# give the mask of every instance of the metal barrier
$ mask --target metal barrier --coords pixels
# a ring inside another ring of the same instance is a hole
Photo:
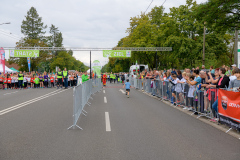
[[[188,84],[184,83],[178,83],[175,85],[171,83],[168,81],[154,80],[154,81],[150,79],[134,79],[134,88],[138,89],[143,90],[147,93],[151,94],[163,100],[171,102],[171,104],[193,112],[194,115],[194,113],[199,115],[198,118],[202,116],[204,116],[212,119],[216,117],[215,111],[212,108],[213,103],[216,101],[217,97],[217,89],[198,90],[196,86],[192,86]]]
[[[73,88],[73,125],[68,128],[68,129],[72,128],[75,129],[76,127],[82,130],[82,128],[77,125],[77,122],[81,114],[82,114],[86,116],[86,112],[87,113],[84,109],[84,108],[86,104],[90,105],[91,104],[87,101],[91,98],[91,95],[101,90],[102,89],[102,85],[101,80],[100,78],[96,79],[92,79],[85,82],[84,83]]]

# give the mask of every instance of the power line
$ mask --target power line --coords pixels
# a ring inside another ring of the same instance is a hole
[[[12,38],[16,40],[20,40],[20,38],[14,37],[10,35],[5,33],[0,33],[10,38]]]
[[[12,32],[7,32],[3,30],[0,30],[0,31],[10,35],[20,39],[21,37],[15,34],[10,33]]]
[[[144,13],[145,14],[150,6],[152,4],[153,0],[151,2]]]
[[[161,6],[163,6],[166,1],[167,0],[165,0]]]

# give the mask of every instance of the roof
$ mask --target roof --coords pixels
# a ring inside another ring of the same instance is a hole
[[[17,70],[19,70],[20,66],[18,64],[14,63],[13,63],[10,65],[8,61],[5,61],[5,65],[9,68],[13,68],[12,67],[16,69]]]

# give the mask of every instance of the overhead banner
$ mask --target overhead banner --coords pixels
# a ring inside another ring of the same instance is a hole
[[[1,46],[0,51],[0,64],[2,64],[3,69],[3,73],[5,73],[5,51]]]
[[[10,57],[39,57],[39,50],[10,50]]]
[[[225,90],[219,89],[218,102],[219,121],[220,123],[225,124],[231,127],[232,128],[240,131],[240,96],[240,92],[227,91]]]
[[[92,67],[93,65],[92,69],[93,67],[93,72],[99,77],[101,77],[101,66],[100,61],[96,60],[94,61],[93,62]]]
[[[103,57],[114,57],[118,58],[131,57],[131,50],[103,50]]]

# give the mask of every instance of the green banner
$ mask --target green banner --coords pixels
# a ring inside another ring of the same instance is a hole
[[[101,66],[100,61],[97,60],[93,61],[92,67],[93,65],[92,69],[93,67],[93,71],[97,76],[99,79],[101,76]]]
[[[10,57],[39,57],[39,50],[10,50]]]
[[[127,57],[131,57],[131,51],[129,50],[103,50],[103,57],[121,57],[119,58],[124,57],[122,58]]]

